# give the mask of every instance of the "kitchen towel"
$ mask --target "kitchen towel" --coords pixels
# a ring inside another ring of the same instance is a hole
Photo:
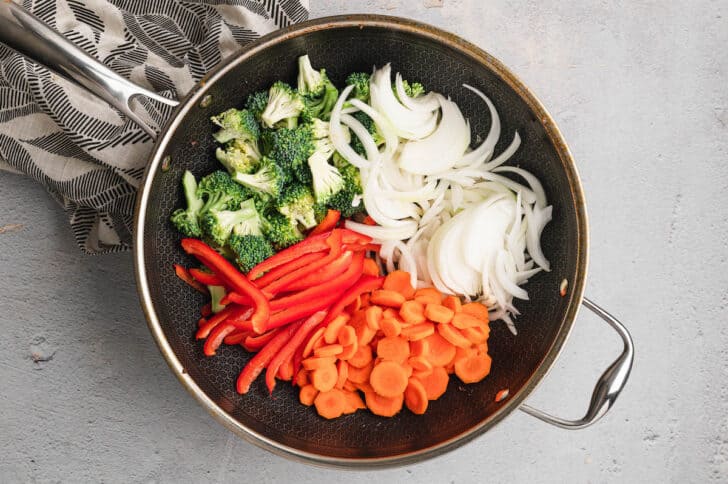
[[[80,88],[22,57],[0,43],[0,169],[28,176],[41,183],[66,211],[77,243],[88,254],[128,250],[131,245],[135,197],[154,141],[142,130],[106,104]],[[166,97],[181,98],[215,65],[245,44],[271,31],[308,18],[308,0],[35,0],[24,0],[22,5],[83,50],[119,74]],[[141,107],[151,121],[160,126],[172,109],[142,100]]]

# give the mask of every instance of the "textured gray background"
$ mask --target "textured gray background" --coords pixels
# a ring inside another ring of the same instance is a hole
[[[587,294],[620,317],[633,332],[637,353],[632,379],[611,414],[588,430],[570,432],[553,428],[518,411],[477,441],[433,461],[378,473],[330,471],[289,462],[244,442],[211,420],[175,380],[152,341],[137,302],[130,254],[84,257],[75,246],[61,210],[33,181],[0,173],[0,312],[3,332],[0,347],[0,481],[213,482],[368,482],[381,479],[390,482],[701,482],[728,481],[728,266],[725,255],[728,248],[728,83],[728,3],[715,1],[669,2],[494,1],[466,0],[312,0],[312,17],[344,12],[374,12],[413,17],[446,28],[480,45],[510,66],[538,95],[557,120],[578,162],[588,201],[591,224],[591,263]],[[578,417],[586,406],[594,381],[620,349],[616,336],[594,317],[583,311],[557,367],[528,402],[568,417]]]

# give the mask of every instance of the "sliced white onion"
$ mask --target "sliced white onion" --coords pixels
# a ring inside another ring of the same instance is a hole
[[[411,110],[415,111],[422,110],[431,112],[439,108],[439,103],[436,96],[436,93],[430,92],[425,95],[415,98],[408,96],[405,91],[402,77],[400,73],[397,73],[395,77],[395,86],[398,97],[401,103]]]
[[[536,198],[536,203],[538,207],[542,208],[546,206],[546,196],[542,185],[538,179],[531,173],[519,167],[507,166],[502,166],[492,170],[495,172],[511,172],[519,175],[527,181]]]
[[[378,161],[379,155],[379,151],[375,142],[372,136],[366,128],[354,117],[348,114],[341,114],[341,122],[349,128],[360,140],[364,148],[368,162],[374,162]]]
[[[351,104],[359,109],[370,117],[375,124],[379,132],[383,137],[385,141],[385,148],[381,156],[383,162],[390,160],[394,155],[399,146],[399,140],[395,129],[386,117],[369,105],[357,99],[351,99]]]
[[[362,157],[353,150],[347,140],[347,136],[341,123],[341,113],[342,107],[348,96],[351,92],[354,86],[350,85],[345,88],[341,93],[331,113],[330,122],[330,139],[336,151],[350,163],[356,167],[361,169],[370,167],[370,162]]]
[[[480,170],[488,171],[493,169],[501,165],[510,159],[515,153],[519,147],[521,142],[521,139],[518,133],[519,132],[515,132],[514,138],[510,145],[497,157],[482,166]]]
[[[417,230],[417,223],[413,221],[404,223],[400,226],[394,227],[388,227],[368,225],[348,220],[345,223],[346,228],[379,240],[402,240],[407,239],[413,235]]]
[[[518,286],[510,276],[509,272],[515,273],[515,265],[511,255],[505,250],[500,250],[497,255],[495,267],[496,276],[500,285],[502,286],[504,290],[514,297],[525,300],[528,300],[528,294],[524,289]],[[514,270],[510,272],[509,267],[512,264]]]
[[[526,246],[529,254],[537,265],[546,271],[550,271],[550,266],[549,262],[545,257],[542,251],[540,241],[541,234],[546,224],[551,220],[552,210],[551,205],[542,209],[536,206],[532,207],[525,205],[524,208],[527,226],[526,239]]]

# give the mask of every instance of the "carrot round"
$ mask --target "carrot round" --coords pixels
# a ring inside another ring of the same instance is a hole
[[[449,376],[445,369],[440,366],[436,366],[428,375],[416,377],[422,384],[425,388],[428,400],[436,400],[445,393],[449,380]]]
[[[420,324],[426,322],[425,311],[425,306],[420,302],[412,300],[410,301],[406,301],[400,306],[399,314],[406,323],[413,324]]]
[[[387,274],[383,284],[383,289],[395,291],[403,295],[405,299],[411,299],[414,295],[415,291],[411,284],[410,273],[399,270],[397,270]]]
[[[370,345],[363,345],[358,347],[357,351],[348,360],[349,365],[358,368],[362,368],[369,364],[372,360],[372,350]]]
[[[357,337],[355,329],[351,326],[347,325],[343,325],[338,331],[336,340],[343,346],[348,346],[353,344],[357,342]]]
[[[343,360],[339,360],[336,365],[337,369],[338,378],[336,383],[335,388],[342,389],[348,378],[348,363]]]
[[[473,344],[479,344],[483,343],[487,341],[489,336],[489,331],[479,327],[472,327],[470,328],[465,328],[461,330],[462,334]]]
[[[327,366],[331,365],[332,367],[335,363],[337,357],[311,357],[304,359],[301,363],[304,369],[311,371]]]
[[[323,392],[327,392],[335,387],[338,380],[338,372],[336,366],[333,364],[326,364],[312,371],[311,376],[311,382],[318,391]]]
[[[401,411],[404,400],[404,394],[402,393],[393,397],[385,397],[380,395],[373,391],[365,392],[366,405],[373,414],[385,417],[392,417]]]
[[[407,408],[415,414],[420,415],[424,414],[426,412],[428,405],[428,398],[426,390],[423,384],[417,378],[411,378],[409,381],[404,394],[404,398]]]
[[[370,363],[361,368],[358,368],[352,365],[349,366],[348,371],[348,378],[351,382],[359,384],[363,383],[368,382],[374,364],[370,361]]]
[[[428,372],[432,371],[433,367],[432,363],[423,356],[411,356],[406,362],[411,366],[413,370],[423,372]]]
[[[456,328],[449,324],[438,324],[437,330],[440,335],[451,343],[456,346],[465,347],[469,347],[471,344],[469,340]]]
[[[430,303],[437,304],[442,304],[442,295],[437,289],[430,287],[426,288],[421,288],[416,290],[414,294],[414,300],[426,304]]]
[[[312,384],[308,384],[301,387],[299,393],[299,400],[303,405],[308,406],[312,405],[319,392]]]
[[[344,346],[341,354],[337,355],[339,359],[344,360],[349,360],[357,351],[359,347],[358,343],[355,340],[352,344]]]
[[[459,296],[449,295],[442,301],[442,305],[456,313],[460,312],[462,309],[462,304]]]
[[[451,324],[456,328],[460,329],[476,327],[483,327],[488,326],[486,322],[468,313],[464,312],[460,312],[453,316]]]
[[[380,328],[386,337],[391,337],[398,336],[402,330],[402,326],[398,320],[393,318],[383,318],[380,323]]]
[[[481,320],[485,321],[489,321],[489,313],[487,307],[481,303],[475,302],[471,302],[462,305],[462,312],[469,314]]]
[[[344,414],[350,414],[355,412],[360,409],[365,409],[366,406],[359,395],[356,391],[344,391],[345,404]]]
[[[372,340],[372,339],[376,334],[376,332],[370,329],[366,322],[365,317],[354,317],[350,323],[350,326],[354,328],[358,343],[360,346],[369,344]]]
[[[332,320],[325,328],[323,335],[324,339],[327,344],[332,344],[336,343],[339,332],[340,329],[347,324],[350,318],[349,314],[342,313]]]
[[[491,357],[485,354],[477,354],[456,360],[455,364],[455,373],[463,383],[475,383],[480,381],[490,373],[491,363]]]
[[[371,330],[376,331],[380,329],[380,323],[382,319],[382,308],[378,306],[369,306],[365,311],[365,319],[367,324]]]
[[[327,391],[322,391],[315,397],[314,404],[319,415],[327,419],[337,418],[343,414],[346,406],[346,401],[343,392],[338,389],[333,388]]]
[[[398,362],[405,362],[410,355],[410,350],[408,341],[400,337],[394,336],[392,337],[385,337],[378,341],[376,352],[377,350],[377,356],[383,359]]]
[[[381,289],[375,291],[371,293],[370,298],[370,303],[390,307],[398,308],[402,306],[406,299],[403,295],[398,292],[390,290]]]
[[[309,357],[313,353],[314,345],[322,338],[326,328],[325,327],[321,327],[316,330],[313,333],[309,338],[304,348],[302,355],[305,358]]]
[[[413,326],[404,327],[401,332],[401,336],[409,340],[413,340],[414,341],[423,339],[435,333],[435,324],[428,322],[424,322],[424,323],[412,325]]]
[[[407,387],[408,379],[407,373],[401,364],[391,361],[383,361],[373,367],[369,380],[376,393],[382,396],[389,397],[394,397],[402,394]]]
[[[341,344],[331,344],[329,345],[325,345],[314,349],[314,356],[319,357],[336,356],[342,353],[344,348]]]
[[[422,340],[410,341],[410,354],[413,356],[425,356],[429,351],[430,346],[429,344],[429,340],[430,339],[426,338]]]
[[[304,369],[300,369],[297,374],[294,380],[296,385],[300,387],[302,387],[310,383],[309,378],[309,373],[308,371]]]
[[[367,257],[364,261],[363,274],[373,276],[380,276],[380,269],[375,260]]]
[[[456,347],[438,333],[435,333],[424,339],[428,347],[422,355],[434,366],[444,366],[451,362],[456,353]]]
[[[434,322],[441,323],[449,323],[453,318],[455,311],[443,305],[430,303],[425,306],[424,316],[428,319]]]

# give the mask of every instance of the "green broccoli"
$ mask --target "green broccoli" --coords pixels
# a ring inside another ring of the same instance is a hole
[[[328,161],[335,151],[333,146],[328,138],[315,140],[316,151],[308,158],[308,163],[312,176],[313,188],[317,204],[318,203],[326,204],[331,197],[344,188],[344,180],[336,167],[328,163]]]
[[[297,81],[298,92],[303,95],[307,95],[318,98],[324,94],[325,90],[325,81],[327,77],[325,73],[325,69],[321,69],[320,71],[316,71],[312,66],[308,55],[303,55],[298,58],[298,63],[299,71]]]
[[[226,171],[218,170],[200,179],[197,189],[197,196],[205,199],[204,205],[200,211],[201,216],[210,211],[215,210],[234,210],[238,209],[243,201],[250,197],[250,191],[244,187],[234,182],[231,176]]]
[[[285,175],[285,183],[289,183],[294,177],[303,183],[311,184],[310,172],[306,162],[315,149],[311,128],[307,125],[303,125],[293,129],[281,128],[272,133],[271,138],[271,147],[269,153],[269,157],[273,159],[282,169]]]
[[[238,110],[233,108],[225,111],[215,116],[211,117],[211,121],[218,126],[222,128],[213,135],[216,141],[220,143],[225,143],[234,139],[243,141],[256,143],[260,135],[260,129],[253,113],[247,110]]]
[[[258,170],[254,173],[248,174],[237,172],[233,175],[234,181],[256,192],[262,192],[273,197],[278,197],[285,181],[285,175],[282,168],[274,161],[266,156],[263,156]]]
[[[306,229],[311,229],[317,224],[314,207],[316,203],[310,189],[307,185],[300,184],[296,184],[285,188],[277,203],[277,210],[292,221],[293,223],[302,225]]]
[[[261,120],[261,116],[266,107],[268,103],[268,91],[258,91],[251,94],[247,97],[245,105],[245,109],[252,113],[257,121],[260,122]]]
[[[213,243],[219,246],[224,246],[236,227],[243,226],[237,230],[247,231],[251,225],[257,228],[260,224],[258,213],[254,205],[253,199],[249,199],[239,205],[241,206],[236,210],[211,210],[203,215],[201,219],[201,224],[204,234],[208,236]]]
[[[281,81],[276,81],[271,87],[269,91],[269,98],[265,109],[261,115],[261,119],[264,125],[270,128],[276,127],[280,123],[284,124],[287,128],[292,128],[298,125],[298,117],[305,108],[303,97],[289,85]]]
[[[327,201],[327,207],[340,211],[342,216],[347,218],[365,211],[364,205],[360,198],[363,193],[363,189],[359,169],[349,163],[336,152],[333,157],[333,164],[336,166],[344,181],[344,187]]]
[[[261,235],[254,235],[248,234],[244,235],[240,235],[233,233],[228,240],[228,244],[235,254],[235,260],[237,264],[244,273],[249,272],[253,267],[274,254],[273,248],[266,238]]]
[[[185,171],[182,178],[182,184],[187,207],[186,209],[180,208],[174,211],[171,217],[171,222],[183,235],[190,237],[201,237],[201,230],[199,224],[199,216],[204,204],[202,197],[198,195],[198,184],[193,174],[189,171]]]
[[[287,217],[276,211],[270,211],[264,218],[262,228],[265,237],[269,240],[276,250],[281,250],[303,240],[304,236],[295,224]]]
[[[213,313],[217,313],[221,311],[225,308],[225,305],[222,305],[220,301],[226,295],[226,290],[224,286],[220,286],[208,285],[207,287],[210,293],[211,299],[211,308]]]
[[[234,140],[231,142],[227,143],[225,147],[217,147],[215,154],[217,159],[227,170],[232,175],[237,172],[246,173],[251,173],[257,170],[261,156],[256,143]]]
[[[413,82],[411,83],[406,80],[403,80],[403,85],[405,93],[410,97],[414,98],[419,96],[425,93],[425,89],[423,85],[418,82]],[[394,91],[396,92],[395,86],[393,86]]]
[[[353,97],[362,101],[363,102],[368,103],[370,98],[370,74],[362,72],[353,72],[346,79],[345,84],[354,86],[352,93]]]
[[[385,141],[382,135],[378,131],[375,123],[367,114],[361,111],[353,113],[353,117],[357,119],[368,131],[372,136],[374,141],[377,146],[381,146]],[[365,155],[365,150],[363,144],[359,138],[354,135],[351,144],[351,145],[355,152],[361,155]]]
[[[320,139],[329,137],[330,133],[330,124],[328,121],[324,121],[318,118],[313,118],[309,126],[311,131],[312,137],[315,139]]]

